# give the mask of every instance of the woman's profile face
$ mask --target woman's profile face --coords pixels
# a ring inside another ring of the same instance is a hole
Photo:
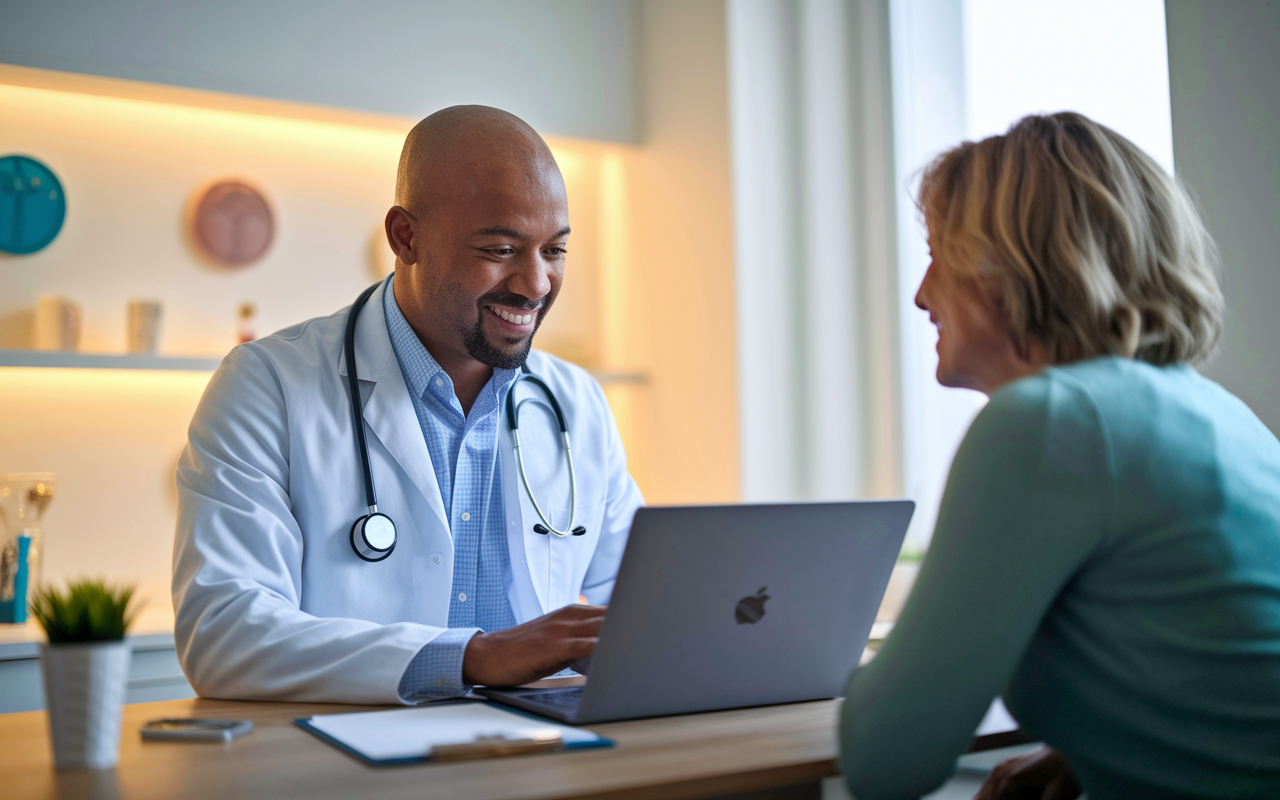
[[[931,262],[915,298],[916,305],[927,312],[938,333],[937,351],[938,355],[937,380],[944,386],[973,389],[989,394],[1008,381],[1037,372],[1042,363],[1032,363],[1020,356],[993,301],[971,281],[964,278],[938,255],[940,251],[931,235],[930,240]]]

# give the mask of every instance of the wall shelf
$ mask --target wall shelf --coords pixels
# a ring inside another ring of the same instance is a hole
[[[178,357],[130,354],[124,355],[9,349],[0,349],[0,367],[72,368],[158,370],[211,371],[216,369],[222,359],[214,357]]]
[[[597,381],[602,384],[646,384],[650,381],[647,373],[629,373],[588,370]]]
[[[179,357],[130,354],[126,355],[11,349],[0,349],[0,367],[71,368],[153,370],[214,371],[222,361],[219,357]],[[642,373],[624,373],[591,370],[592,375],[602,384],[647,384],[649,375]]]

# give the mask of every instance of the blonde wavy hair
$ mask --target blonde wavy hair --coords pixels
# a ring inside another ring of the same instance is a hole
[[[1040,343],[1055,364],[1110,354],[1125,356],[1158,365],[1201,361],[1213,352],[1220,335],[1224,302],[1218,281],[1216,250],[1192,201],[1177,181],[1128,139],[1080,114],[1067,112],[1023,118],[1002,135],[965,143],[939,156],[924,172],[917,199],[934,248],[959,276],[972,280],[993,299],[1021,353],[1032,339]]]

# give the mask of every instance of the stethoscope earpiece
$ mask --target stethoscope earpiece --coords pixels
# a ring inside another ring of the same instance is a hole
[[[552,533],[552,531],[543,525],[539,523],[533,526],[534,532],[542,535],[546,535]],[[583,535],[587,532],[585,526],[577,526],[571,530],[571,535],[575,536],[579,536]],[[563,537],[563,533],[558,534]]]

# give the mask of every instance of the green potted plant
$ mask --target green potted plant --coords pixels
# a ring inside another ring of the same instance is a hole
[[[134,615],[132,586],[111,586],[100,580],[83,580],[71,583],[64,593],[48,587],[37,590],[31,604],[31,614],[45,630],[47,642],[40,645],[40,658],[55,765],[58,769],[78,767],[103,768],[114,766],[118,758],[122,709],[131,653],[125,635]]]

